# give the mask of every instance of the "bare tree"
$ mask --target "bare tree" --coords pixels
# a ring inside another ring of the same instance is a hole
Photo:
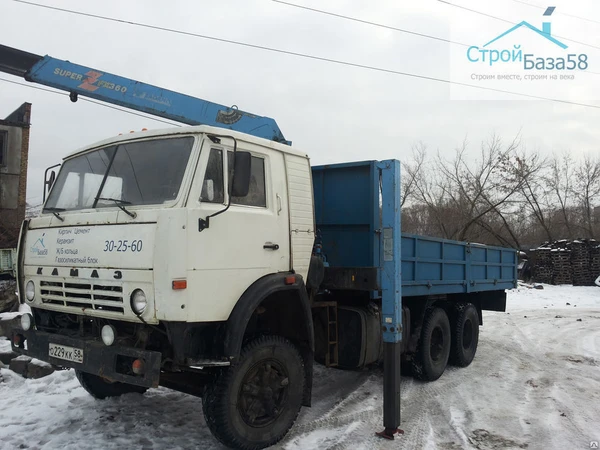
[[[471,160],[467,157],[467,141],[463,142],[462,148],[458,149],[453,160],[447,161],[438,156],[438,170],[448,182],[446,194],[463,213],[463,221],[451,237],[465,240],[472,234],[473,226],[480,226],[498,238],[500,230],[492,228],[491,222],[483,220],[487,216],[497,216],[505,230],[509,232],[514,243],[519,244],[505,216],[509,211],[508,206],[521,188],[539,168],[536,156],[527,159],[524,153],[519,153],[520,143],[519,135],[505,146],[498,136],[493,135],[489,140],[481,144],[479,159]]]
[[[600,157],[587,156],[579,162],[567,153],[545,160],[537,151],[529,152],[522,146],[518,135],[513,140],[505,142],[493,134],[488,140],[482,143],[475,158],[470,151],[466,139],[450,156],[439,153],[432,158],[428,157],[425,145],[421,143],[413,147],[413,159],[403,167],[403,231],[455,239],[526,248],[557,239],[600,236]]]
[[[412,151],[412,161],[408,162],[402,164],[402,179],[401,202],[401,206],[404,207],[405,203],[414,196],[416,189],[416,185],[421,174],[422,169],[426,159],[426,146],[421,142],[413,146]]]
[[[414,160],[421,162],[418,164],[419,170],[412,172],[413,177],[412,190],[405,200],[411,199],[414,205],[412,210],[409,208],[404,209],[405,212],[411,211],[413,216],[422,218],[426,215],[428,224],[426,227],[418,226],[408,231],[415,232],[417,227],[421,229],[425,228],[431,231],[428,234],[450,238],[450,232],[447,228],[448,218],[444,213],[446,203],[446,199],[444,194],[445,190],[443,186],[444,181],[437,176],[435,168],[427,158],[426,148],[423,144],[413,147]]]
[[[594,215],[594,206],[596,201],[600,200],[600,157],[593,157],[587,153],[575,170],[573,186],[573,194],[578,203],[581,210],[582,219],[580,227],[587,235],[587,237],[596,238]]]
[[[521,212],[522,208],[522,200],[519,195],[527,185],[535,184],[546,163],[537,152],[528,153],[520,144],[518,136],[504,149],[497,154],[499,163],[495,169],[498,183],[493,189],[498,190],[501,195],[490,198],[484,190],[482,197],[487,204],[489,213],[477,220],[482,227],[484,221],[493,221],[496,225],[492,228],[490,222],[486,226],[495,238],[505,243],[508,238],[516,248],[520,248],[521,244],[517,227],[522,218]]]
[[[559,157],[555,155],[549,162],[549,172],[542,178],[552,196],[549,209],[559,210],[557,212],[565,229],[566,234],[565,238],[575,238],[572,230],[571,219],[569,213],[573,191],[572,185],[574,177],[574,162],[570,154],[566,152]]]

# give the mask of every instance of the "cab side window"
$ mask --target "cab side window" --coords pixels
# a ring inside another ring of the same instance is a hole
[[[224,188],[223,165],[223,157],[222,150],[213,148],[210,152],[204,179],[200,200],[201,202],[216,203],[224,203]]]
[[[247,196],[243,197],[232,197],[231,203],[241,205],[262,207],[266,207],[265,165],[265,161],[263,157],[251,156],[251,167],[250,188]],[[228,154],[228,169],[229,181],[231,178],[233,167],[233,152],[229,151]]]

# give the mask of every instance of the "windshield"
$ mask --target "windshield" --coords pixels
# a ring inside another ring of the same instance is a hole
[[[120,144],[99,149],[67,160],[62,167],[45,205],[44,211],[64,211],[91,208],[114,207],[116,203],[127,205],[144,205],[159,204],[176,200],[194,141],[194,137],[182,137],[151,140]]]

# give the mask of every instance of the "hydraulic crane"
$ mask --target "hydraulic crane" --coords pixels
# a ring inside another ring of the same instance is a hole
[[[274,119],[260,116],[242,111],[233,106],[229,107],[148,84],[48,56],[42,56],[5,46],[0,44],[0,71],[24,78],[25,80],[69,92],[70,99],[74,102],[81,95],[189,125],[208,125],[237,131],[285,144],[292,144],[286,140]]]

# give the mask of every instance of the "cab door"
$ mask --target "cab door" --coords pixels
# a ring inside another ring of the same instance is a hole
[[[221,143],[216,144],[207,139],[203,143],[198,166],[188,201],[188,249],[187,254],[189,295],[193,297],[189,302],[189,321],[211,321],[226,320],[238,299],[249,286],[264,275],[290,270],[289,216],[287,202],[287,187],[283,154],[270,148],[239,142],[237,150],[251,152],[251,177],[249,194],[244,197],[231,199],[231,204],[227,210],[208,219],[209,227],[199,232],[198,221],[225,209],[229,198],[227,188],[233,163],[233,149],[224,137]]]

